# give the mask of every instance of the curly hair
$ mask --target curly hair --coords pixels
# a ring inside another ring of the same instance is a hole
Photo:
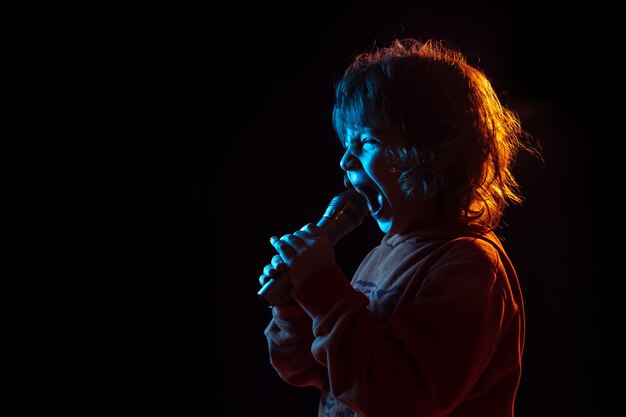
[[[371,128],[392,130],[401,136],[408,145],[385,150],[390,163],[400,171],[399,183],[407,197],[435,199],[447,219],[475,223],[493,230],[498,224],[504,208],[510,203],[522,202],[519,186],[511,171],[514,160],[520,148],[532,150],[516,114],[502,105],[484,73],[468,64],[461,53],[440,41],[421,42],[414,39],[396,39],[389,46],[358,55],[337,83],[335,103],[333,111],[333,125],[340,139],[344,140],[347,129]]]

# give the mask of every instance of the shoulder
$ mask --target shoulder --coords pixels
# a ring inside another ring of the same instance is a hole
[[[473,287],[483,287],[487,288],[496,285],[499,276],[506,275],[497,246],[499,243],[483,237],[471,236],[462,236],[445,241],[439,248],[438,254],[433,261],[424,282],[425,285],[436,283],[458,287],[468,286]]]
[[[388,246],[390,250],[402,252],[421,252],[425,254],[430,251],[436,258],[443,257],[453,257],[459,259],[479,261],[495,264],[499,261],[499,254],[503,252],[502,244],[494,233],[472,225],[456,223],[438,223],[415,231],[405,235],[396,235],[383,239],[382,246]]]
[[[408,239],[404,241],[394,249],[398,252],[403,252],[405,255],[415,253],[420,255],[420,258],[428,258],[431,268],[451,262],[460,263],[464,262],[471,263],[472,262],[495,266],[501,264],[501,255],[504,251],[500,242],[496,236],[490,232],[486,234],[462,234],[438,236],[430,239],[422,239],[418,238]]]
[[[498,248],[502,246],[495,236],[462,236],[450,240],[442,245],[443,252],[441,260],[461,262],[462,261],[483,263],[489,265],[498,266],[501,262]]]

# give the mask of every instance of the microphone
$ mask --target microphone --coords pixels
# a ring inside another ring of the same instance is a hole
[[[324,235],[329,238],[334,245],[344,236],[362,224],[364,218],[368,210],[366,201],[364,197],[354,189],[350,189],[341,193],[333,198],[317,226],[321,228]],[[291,284],[284,272],[281,272],[265,283],[265,284],[257,294],[262,303],[266,306],[271,308],[283,298],[291,288]]]

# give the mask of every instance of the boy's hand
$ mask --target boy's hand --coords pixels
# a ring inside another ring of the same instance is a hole
[[[287,279],[289,278],[288,273],[286,270],[286,266],[280,255],[276,255],[272,257],[271,263],[265,266],[263,270],[263,274],[259,277],[259,282],[262,288],[270,279],[277,277],[276,276],[280,273],[287,275]],[[291,304],[295,302],[288,291],[282,299],[274,305]]]
[[[279,239],[274,236],[269,240],[279,254],[288,268],[289,277],[294,287],[298,287],[303,282],[316,273],[326,268],[335,264],[335,260],[333,246],[332,242],[325,236],[319,227],[311,223],[309,223],[300,230],[293,233],[285,235]]]

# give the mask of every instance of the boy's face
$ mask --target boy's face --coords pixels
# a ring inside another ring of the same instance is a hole
[[[356,130],[348,130],[344,146],[346,150],[340,162],[341,168],[345,171],[350,182],[367,200],[371,215],[377,222],[381,230],[385,233],[402,233],[407,231],[419,221],[424,215],[424,203],[422,199],[416,198],[407,198],[398,183],[399,173],[394,171],[385,154],[387,148],[406,144],[393,132],[363,128]]]

